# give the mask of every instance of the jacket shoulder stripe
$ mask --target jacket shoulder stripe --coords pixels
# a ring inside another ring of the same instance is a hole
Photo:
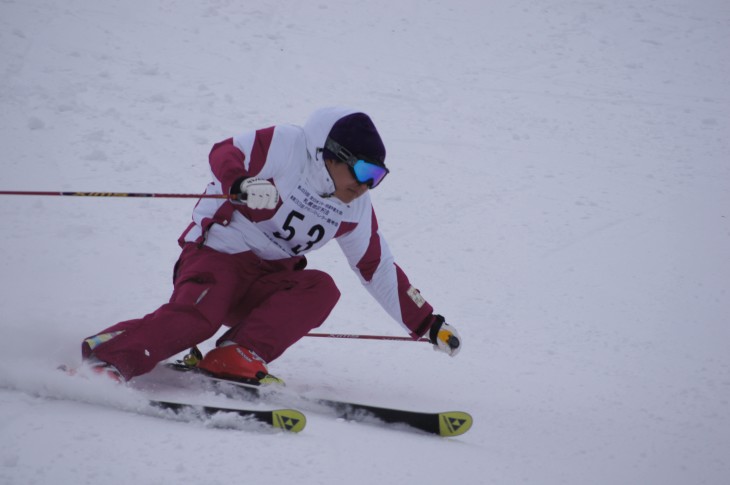
[[[274,126],[258,130],[257,129],[251,152],[249,168],[248,172],[252,176],[256,176],[262,169],[267,159],[269,150],[271,145],[275,128]]]
[[[376,217],[374,211],[372,211],[371,234],[367,249],[362,257],[356,266],[365,281],[371,281],[381,261],[381,248],[380,237],[378,233],[378,226]]]

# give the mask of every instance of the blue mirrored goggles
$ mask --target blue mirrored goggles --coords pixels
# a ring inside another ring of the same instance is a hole
[[[356,157],[348,150],[341,145],[330,138],[326,139],[325,148],[331,152],[341,161],[348,165],[352,174],[357,181],[362,184],[367,184],[371,189],[377,187],[389,172],[389,171],[384,165],[369,161],[362,157]]]

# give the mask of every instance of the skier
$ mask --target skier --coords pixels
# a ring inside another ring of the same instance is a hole
[[[351,267],[371,294],[414,339],[427,334],[436,349],[454,357],[460,350],[460,336],[426,301],[395,262],[379,228],[368,191],[378,187],[388,173],[383,142],[370,118],[362,112],[341,108],[324,108],[314,112],[303,126],[279,125],[245,133],[213,145],[209,158],[213,179],[208,185],[205,194],[230,194],[234,198],[201,198],[193,211],[193,221],[179,239],[182,251],[173,271],[174,290],[169,302],[142,318],[121,322],[82,341],[82,358],[93,370],[123,381],[151,371],[157,363],[212,337],[223,325],[230,327],[197,365],[205,371],[219,377],[264,382],[270,378],[267,365],[311,330],[322,325],[341,295],[332,278],[322,271],[306,268],[305,254],[336,238]]]

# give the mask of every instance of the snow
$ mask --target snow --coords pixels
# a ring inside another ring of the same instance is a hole
[[[60,190],[200,193],[208,180],[207,154],[212,144],[241,131],[281,123],[302,124],[311,111],[325,105],[351,105],[371,113],[385,141],[392,175],[372,194],[381,225],[399,262],[428,300],[462,332],[464,351],[452,360],[422,343],[304,339],[270,366],[292,389],[313,395],[430,411],[460,409],[473,414],[475,426],[463,437],[444,439],[309,415],[307,429],[298,435],[179,422],[128,412],[140,408],[140,392],[103,382],[59,377],[57,363],[79,364],[79,340],[107,325],[150,312],[169,297],[177,238],[190,219],[192,200],[0,196],[2,231],[0,268],[0,484],[110,483],[419,484],[725,484],[730,473],[730,121],[730,3],[718,0],[513,1],[428,0],[313,2],[162,1],[4,0],[0,4],[0,135],[3,149],[0,190]],[[309,257],[311,266],[332,273],[344,295],[322,331],[400,335],[400,328],[368,297],[334,244]],[[206,391],[192,397],[203,402],[231,402]]]

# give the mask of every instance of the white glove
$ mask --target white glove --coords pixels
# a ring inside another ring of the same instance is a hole
[[[248,178],[240,183],[240,191],[241,195],[246,195],[245,200],[248,207],[252,209],[275,209],[278,203],[279,195],[275,186],[267,180],[256,178]]]
[[[434,345],[434,350],[443,352],[453,357],[457,355],[461,348],[461,338],[455,328],[445,322],[444,318],[439,315],[434,315],[436,319],[430,330],[429,336],[431,341]]]

